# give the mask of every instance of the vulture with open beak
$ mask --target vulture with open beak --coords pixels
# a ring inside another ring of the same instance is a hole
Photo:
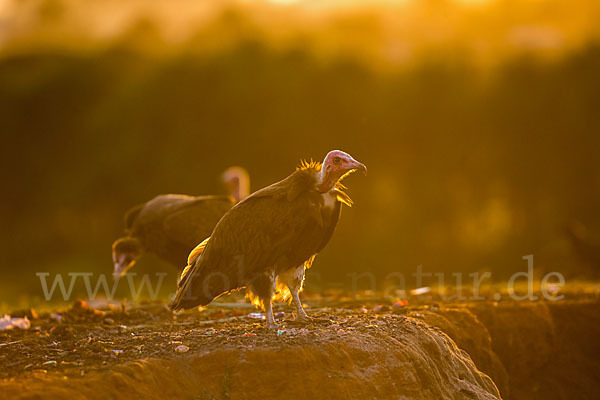
[[[236,205],[224,215],[215,228],[211,236],[195,248],[189,256],[188,265],[182,273],[177,292],[169,307],[173,310],[184,309],[206,305],[219,296],[243,287],[248,289],[250,297],[265,309],[267,328],[276,327],[272,310],[272,301],[279,288],[279,295],[284,298],[290,295],[297,309],[297,320],[306,322],[310,320],[303,308],[299,298],[306,269],[310,267],[315,257],[330,240],[339,219],[342,203],[351,206],[351,200],[345,192],[340,180],[358,169],[366,174],[366,167],[346,153],[336,150],[328,153],[322,163],[302,162],[295,172],[286,178],[254,193]]]
[[[191,196],[176,194],[159,195],[147,202],[139,205],[128,211],[125,216],[126,236],[115,241],[112,248],[114,267],[113,277],[118,278],[125,274],[135,263],[138,258],[145,252],[152,253],[164,260],[180,268],[184,267],[189,253],[198,243],[208,237],[221,217],[235,204],[249,195],[249,178],[247,173],[242,167],[231,167],[224,172],[222,178],[231,196]]]

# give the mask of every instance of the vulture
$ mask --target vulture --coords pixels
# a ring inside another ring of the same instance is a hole
[[[228,211],[218,223],[210,237],[201,243],[190,253],[187,266],[181,275],[176,294],[170,304],[172,311],[206,305],[219,296],[245,287],[251,299],[265,310],[267,328],[275,328],[275,323],[272,310],[272,299],[279,297],[286,300],[290,296],[296,307],[298,322],[310,322],[299,298],[306,269],[310,268],[315,257],[330,240],[340,216],[342,204],[351,206],[352,202],[340,181],[353,172],[359,170],[366,174],[366,167],[343,151],[335,150],[328,153],[322,163],[302,161],[296,171],[284,179],[258,191],[241,201]]]
[[[112,251],[114,266],[113,276],[117,279],[125,274],[135,263],[144,252],[152,253],[181,269],[185,266],[188,255],[196,245],[210,235],[218,221],[235,203],[248,196],[249,192],[249,178],[247,173],[242,167],[231,167],[225,171],[221,177],[231,195],[197,196],[192,196],[177,194],[167,194],[158,196],[129,210],[125,215],[126,236],[115,241],[112,246]]]

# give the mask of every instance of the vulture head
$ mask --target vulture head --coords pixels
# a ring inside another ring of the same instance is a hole
[[[318,178],[317,187],[320,192],[323,193],[327,192],[334,188],[337,182],[341,180],[353,172],[360,170],[366,175],[367,169],[365,165],[359,162],[345,152],[338,150],[333,150],[327,154],[323,162]]]
[[[235,200],[237,202],[247,197],[250,193],[250,181],[248,172],[244,168],[236,166],[233,166],[224,171],[222,175],[222,179],[227,189],[230,194]]]
[[[112,254],[114,265],[113,277],[117,279],[124,275],[135,263],[136,261],[141,255],[143,251],[141,243],[138,239],[130,237],[124,237],[115,241],[112,246]]]

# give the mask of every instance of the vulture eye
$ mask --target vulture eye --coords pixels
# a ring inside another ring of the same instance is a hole
[[[334,157],[333,162],[335,164],[339,164],[340,162],[340,157]]]

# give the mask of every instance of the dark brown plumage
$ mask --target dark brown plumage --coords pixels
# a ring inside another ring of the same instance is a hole
[[[366,167],[342,151],[332,151],[326,157],[322,167],[319,163],[305,164],[285,179],[258,191],[236,205],[220,220],[207,243],[201,245],[190,254],[188,266],[182,275],[176,295],[170,306],[174,310],[208,304],[215,298],[225,293],[246,286],[253,296],[257,296],[267,313],[267,325],[274,326],[271,304],[277,282],[287,287],[297,307],[299,320],[309,319],[301,306],[298,294],[302,287],[305,269],[310,267],[315,255],[321,251],[331,238],[339,218],[342,203],[351,204],[339,181],[351,172],[360,169],[366,171]]]
[[[136,260],[145,252],[152,253],[181,269],[185,266],[189,252],[201,241],[208,237],[221,217],[235,204],[235,199],[231,196],[191,196],[175,194],[169,194],[158,196],[133,208],[125,214],[125,223],[127,236],[119,239],[113,243],[114,276],[118,277],[122,275],[135,264]],[[246,192],[247,188],[240,189],[237,184],[229,186],[237,194]],[[241,180],[237,179],[238,185]]]

